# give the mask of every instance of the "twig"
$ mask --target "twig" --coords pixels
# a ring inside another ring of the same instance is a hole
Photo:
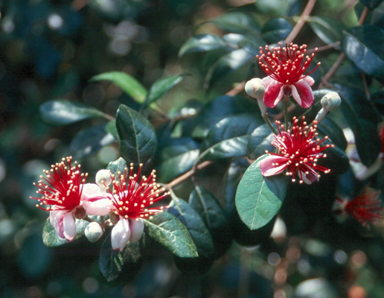
[[[330,43],[330,44],[319,47],[317,47],[317,53],[318,52],[319,52],[335,48],[336,47],[341,45],[341,42],[340,41],[336,41],[338,42]],[[314,49],[310,49],[305,53],[309,54],[314,53],[316,50]]]
[[[305,8],[298,21],[291,32],[285,40],[285,43],[288,44],[292,42],[298,34],[304,25],[314,6],[316,2],[316,0],[309,0]]]
[[[245,81],[244,81],[240,83],[239,83],[232,89],[225,94],[228,96],[234,96],[238,94],[242,91],[244,90],[245,85]]]
[[[195,174],[196,170],[200,170],[206,167],[212,163],[212,161],[205,161],[195,167],[191,170],[180,176],[164,186],[164,187],[168,188],[168,189],[176,186],[177,185],[193,176]]]

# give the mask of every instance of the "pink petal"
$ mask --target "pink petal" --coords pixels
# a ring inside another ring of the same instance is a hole
[[[142,220],[140,219],[131,219],[130,217],[129,222],[131,233],[129,240],[131,242],[136,242],[140,240],[144,229],[144,224]]]
[[[93,183],[87,183],[82,185],[82,196],[87,197],[91,196],[100,192],[100,189],[98,185]]]
[[[65,239],[64,233],[63,222],[63,217],[69,212],[67,211],[51,211],[50,214],[50,222],[51,224],[54,228],[56,232],[59,237]]]
[[[314,98],[310,85],[303,79],[299,81],[292,85],[292,95],[296,101],[300,106],[304,108],[308,108],[313,104]]]
[[[311,167],[307,167],[307,169],[309,173],[307,174],[306,175],[303,171],[302,173],[301,171],[304,183],[308,184],[309,185],[315,182],[319,181],[319,176],[317,172],[313,169]]]
[[[74,238],[76,234],[76,227],[75,220],[72,214],[72,212],[68,212],[63,218],[63,226],[64,234],[65,238],[69,241],[72,241]]]
[[[263,159],[260,163],[260,168],[262,175],[266,177],[281,174],[287,166],[286,164],[288,160],[286,157],[277,155],[269,155],[269,156]],[[275,163],[278,163],[278,166],[274,166]]]
[[[311,76],[307,76],[303,79],[309,84],[307,85],[312,86],[315,82],[315,81]]]
[[[128,219],[123,219],[125,218],[121,217],[117,224],[113,227],[111,234],[111,239],[112,249],[116,251],[123,251],[130,238],[130,232],[129,223]]]
[[[264,102],[267,106],[272,108],[276,106],[278,102],[282,99],[283,95],[283,84],[277,81],[273,80],[272,81],[268,86],[266,89],[264,97]]]
[[[112,206],[112,204],[110,200],[104,196],[94,196],[96,197],[91,197],[86,200],[82,200],[82,204],[86,210],[87,214],[91,215],[104,216],[108,214],[111,210]]]
[[[267,87],[274,81],[276,81],[271,78],[272,77],[266,76],[268,77],[264,77],[262,80],[262,82],[265,88],[269,88]]]

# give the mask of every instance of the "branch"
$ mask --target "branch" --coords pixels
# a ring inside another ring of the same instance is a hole
[[[176,186],[177,185],[193,176],[196,172],[196,170],[200,170],[206,167],[212,163],[212,161],[205,161],[195,167],[184,174],[180,176],[164,186],[165,187],[169,189]]]

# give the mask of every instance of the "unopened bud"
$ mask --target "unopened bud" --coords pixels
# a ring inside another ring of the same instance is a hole
[[[264,96],[265,92],[265,88],[263,83],[261,79],[257,78],[256,78],[249,80],[245,85],[245,90],[246,92],[250,97],[258,99],[258,100],[262,100]]]
[[[341,99],[338,93],[334,92],[329,92],[324,96],[322,97],[321,101],[320,101],[323,108],[327,111],[332,111],[339,107],[341,103]]]
[[[95,180],[97,185],[102,189],[106,188],[105,187],[110,185],[112,180],[111,178],[111,174],[109,170],[103,169],[97,172]]]
[[[91,222],[85,229],[84,233],[86,237],[89,241],[93,243],[100,239],[103,234],[103,230],[99,223],[95,222]]]
[[[73,214],[76,219],[82,219],[86,216],[86,212],[84,207],[83,206],[79,206],[77,207],[73,210]]]

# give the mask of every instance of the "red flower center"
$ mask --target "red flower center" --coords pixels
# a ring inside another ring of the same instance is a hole
[[[81,185],[85,183],[86,178],[89,174],[80,172],[81,167],[76,161],[74,166],[71,165],[72,157],[67,157],[62,159],[62,162],[52,165],[50,171],[44,170],[43,172],[47,177],[40,176],[41,180],[33,184],[39,188],[35,193],[42,194],[42,198],[32,197],[29,198],[36,199],[41,203],[37,207],[43,210],[49,211],[72,210],[80,204],[82,189]],[[42,205],[49,205],[49,207],[42,207]]]
[[[261,46],[260,49],[260,55],[255,55],[259,60],[259,64],[264,72],[273,79],[283,84],[291,85],[311,74],[321,64],[320,61],[313,70],[304,75],[304,74],[308,69],[312,61],[317,50],[315,47],[315,52],[310,55],[305,56],[307,45],[298,46],[298,45],[292,43],[283,47],[280,42],[278,47],[274,47],[270,49],[267,44],[265,47],[265,52]]]
[[[317,164],[319,158],[325,158],[327,154],[321,153],[327,148],[335,146],[331,144],[327,144],[321,148],[320,144],[327,140],[327,136],[321,140],[319,139],[313,140],[319,134],[316,133],[317,127],[317,123],[315,120],[311,126],[308,126],[305,121],[305,117],[302,117],[301,123],[295,116],[293,119],[293,125],[290,130],[286,131],[280,121],[276,121],[277,126],[279,133],[272,142],[271,144],[278,149],[279,153],[268,153],[271,155],[284,156],[287,160],[285,167],[287,170],[286,175],[292,176],[292,182],[295,182],[295,176],[298,171],[300,178],[300,183],[303,183],[303,173],[308,174],[313,171],[321,171],[328,174],[331,170]],[[272,166],[282,166],[276,163]]]
[[[164,193],[165,189],[158,184],[156,184],[156,179],[155,170],[153,170],[148,178],[143,175],[140,180],[140,174],[142,166],[141,163],[137,174],[133,174],[133,164],[130,164],[130,171],[128,177],[128,168],[125,169],[124,174],[118,173],[118,177],[112,176],[112,183],[114,188],[113,192],[108,188],[110,194],[109,198],[116,209],[114,213],[125,218],[147,218],[154,214],[161,212],[166,207],[165,206],[148,208],[147,207],[162,199],[170,193]]]

